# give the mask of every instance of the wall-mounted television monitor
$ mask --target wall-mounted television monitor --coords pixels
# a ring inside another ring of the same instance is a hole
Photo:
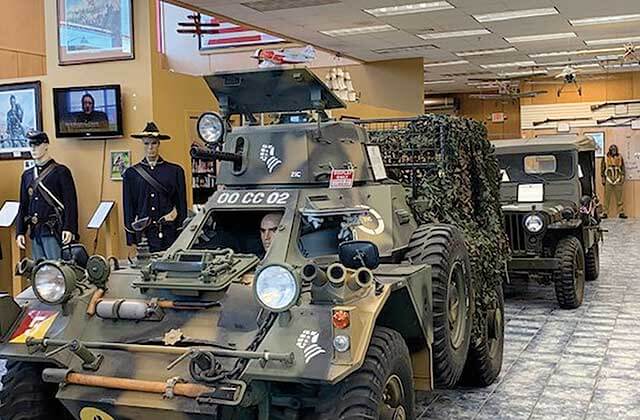
[[[120,85],[106,85],[102,86],[91,86],[60,88],[53,88],[56,137],[61,138],[106,138],[123,136],[121,97]]]

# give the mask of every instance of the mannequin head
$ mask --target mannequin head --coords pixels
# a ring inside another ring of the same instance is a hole
[[[145,157],[148,161],[155,161],[159,158],[160,143],[159,139],[151,137],[143,138]]]
[[[50,157],[49,152],[49,143],[42,143],[38,144],[30,144],[30,150],[32,158],[38,163],[42,163],[47,161]]]
[[[11,109],[15,108],[16,104],[16,97],[13,95],[11,95],[10,98],[10,107]]]
[[[618,147],[615,145],[611,145],[609,148],[608,155],[611,156],[617,156],[619,152],[618,151]]]
[[[266,252],[269,249],[278,227],[283,216],[279,213],[268,213],[262,218],[260,226],[260,235],[263,247]]]

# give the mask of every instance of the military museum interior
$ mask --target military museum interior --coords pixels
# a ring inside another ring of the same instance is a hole
[[[27,0],[4,2],[0,39],[0,338],[0,420],[227,419],[231,420],[640,419],[640,64],[640,2],[629,0],[446,0]]]

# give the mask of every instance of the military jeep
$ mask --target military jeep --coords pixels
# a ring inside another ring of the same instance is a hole
[[[501,198],[505,220],[505,226],[512,251],[512,258],[508,265],[508,271],[511,278],[522,277],[536,280],[543,284],[554,284],[557,300],[561,308],[571,309],[579,307],[583,302],[585,282],[596,280],[599,274],[599,244],[602,238],[595,185],[595,142],[589,137],[567,135],[498,141],[493,141],[501,170]]]
[[[20,268],[33,285],[17,297],[0,296],[0,357],[9,360],[0,393],[0,416],[3,420],[63,418],[99,419],[340,419],[355,418],[414,419],[414,391],[456,386],[463,377],[468,384],[486,385],[494,381],[501,369],[504,331],[502,293],[497,290],[482,333],[472,336],[474,305],[469,258],[463,236],[454,226],[439,224],[417,226],[402,185],[387,179],[377,146],[367,144],[367,130],[352,123],[326,120],[326,110],[345,106],[314,74],[305,69],[272,69],[206,76],[206,81],[219,102],[221,115],[205,113],[198,122],[199,133],[209,147],[193,150],[192,156],[220,160],[220,188],[188,223],[175,242],[165,253],[146,255],[134,266],[111,272],[103,257],[80,255],[66,261],[25,262]],[[257,126],[254,113],[316,111],[316,122]],[[270,246],[264,250],[260,238],[261,219],[269,213],[281,217]],[[234,114],[242,114],[250,125],[231,129],[227,120]]]

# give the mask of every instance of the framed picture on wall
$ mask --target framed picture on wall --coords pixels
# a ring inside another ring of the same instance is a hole
[[[123,174],[125,170],[131,166],[131,151],[111,151],[110,168],[111,180],[121,181],[123,178]]]
[[[23,159],[30,158],[30,150],[26,135],[30,130],[42,130],[41,85],[39,81],[32,82],[0,85],[0,159]]]
[[[605,153],[605,133],[603,132],[594,132],[592,133],[584,133],[584,135],[590,137],[596,142],[596,146],[595,157],[604,157]]]
[[[57,0],[58,36],[58,55],[60,65],[81,64],[95,62],[134,59],[133,24],[133,0]]]

